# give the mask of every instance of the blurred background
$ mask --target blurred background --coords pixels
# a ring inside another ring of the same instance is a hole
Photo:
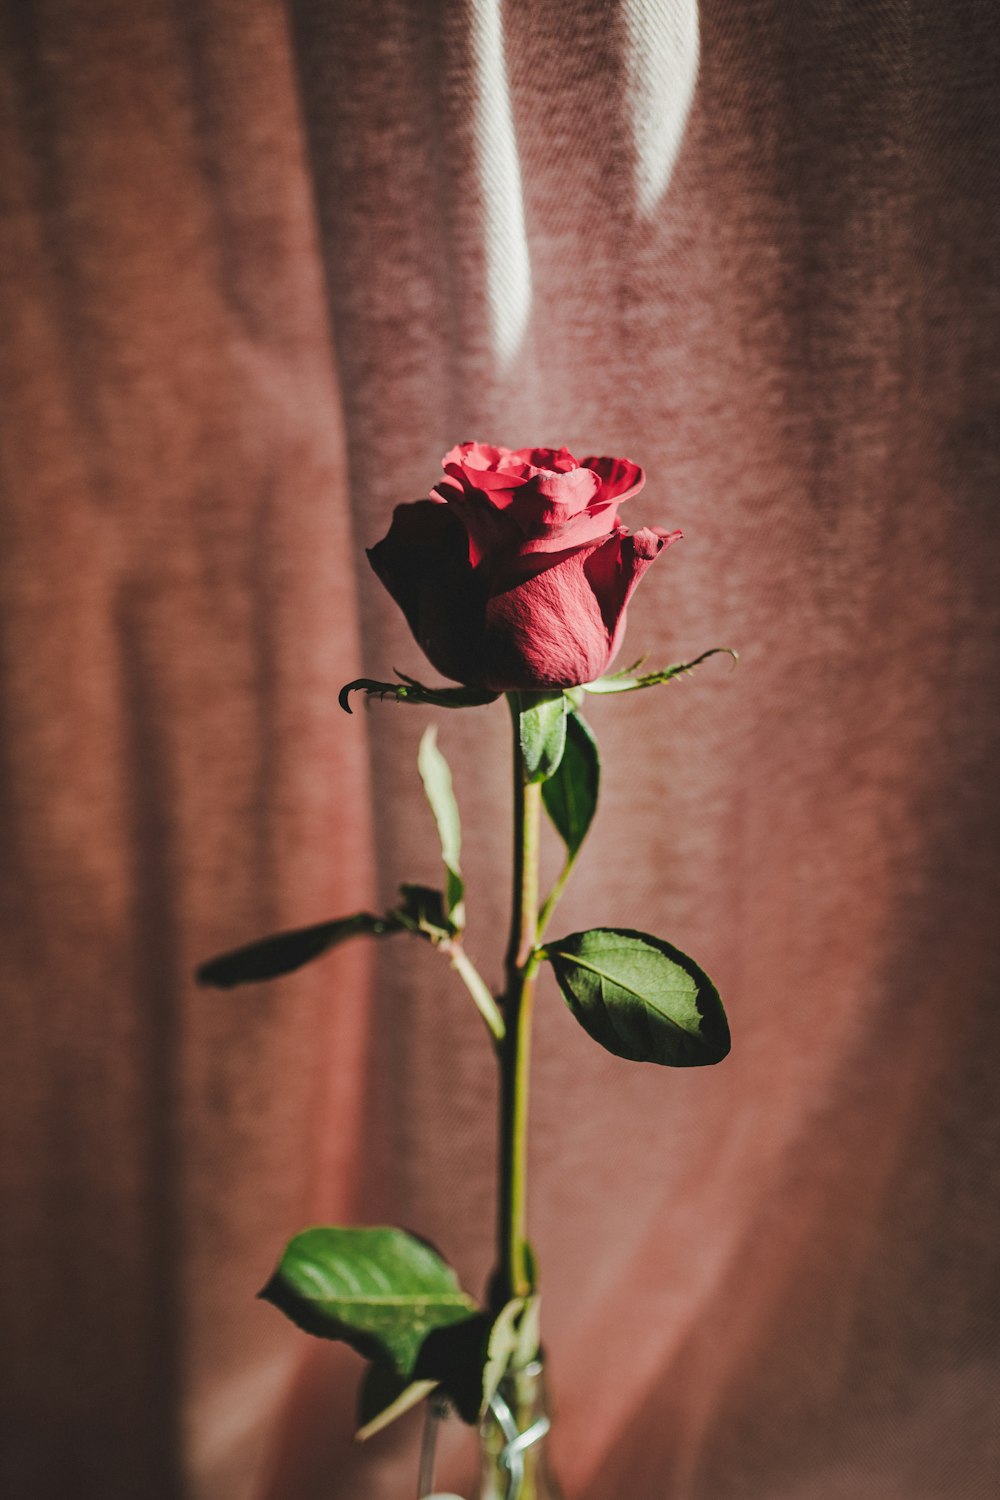
[[[399,1222],[435,1240],[477,1291],[491,1268],[494,1133],[492,1060],[466,992],[421,945],[354,946],[280,984],[222,995],[194,988],[197,962],[259,934],[390,900],[400,879],[437,880],[434,837],[413,761],[431,711],[376,704],[347,718],[335,695],[351,676],[432,673],[363,558],[398,504],[427,493],[445,449],[464,438],[631,456],[649,477],[624,519],[685,530],[635,596],[625,654],[665,665],[719,644],[740,650],[738,671],[715,658],[690,679],[592,708],[607,767],[602,806],[556,927],[640,926],[692,952],[720,984],[734,1032],[733,1054],[719,1069],[679,1073],[619,1062],[588,1040],[547,978],[539,1002],[529,1216],[541,1260],[560,1475],[572,1500],[975,1500],[999,1492],[997,847],[998,103],[997,14],[979,0],[806,0],[506,0],[7,0],[0,21],[0,686],[3,724],[2,1419],[0,1490],[14,1500],[394,1500],[415,1488],[417,1428],[409,1421],[359,1451],[350,1444],[358,1358],[302,1336],[255,1296],[289,1235],[310,1222]],[[471,952],[497,978],[509,862],[506,714],[501,706],[436,716],[464,817]],[[438,1483],[469,1492],[469,1448],[448,1440]]]

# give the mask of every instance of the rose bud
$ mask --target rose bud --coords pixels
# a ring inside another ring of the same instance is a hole
[[[397,506],[388,535],[367,553],[373,569],[402,610],[419,645],[440,673],[461,683],[498,692],[569,687],[594,680],[606,671],[622,642],[628,602],[641,577],[660,551],[680,538],[681,532],[646,527],[633,534],[618,521],[617,507],[643,487],[644,471],[628,459],[596,456],[577,460],[565,449],[510,449],[465,442],[443,458],[444,475],[426,500]]]

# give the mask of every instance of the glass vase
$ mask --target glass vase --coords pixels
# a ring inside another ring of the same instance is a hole
[[[505,1375],[479,1428],[479,1481],[468,1500],[563,1500],[563,1495],[552,1471],[548,1440],[550,1421],[543,1364],[537,1360]],[[417,1494],[420,1500],[463,1500],[462,1496],[440,1490],[434,1484],[439,1432],[443,1423],[456,1420],[446,1399],[433,1396],[428,1400],[421,1452]]]
[[[544,1370],[541,1361],[535,1361],[504,1376],[480,1428],[481,1471],[477,1500],[562,1500],[562,1495],[551,1468],[548,1437],[550,1422]]]

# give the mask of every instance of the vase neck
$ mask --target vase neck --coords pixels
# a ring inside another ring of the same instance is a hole
[[[540,1360],[505,1375],[488,1409],[481,1427],[481,1478],[478,1500],[560,1500],[560,1493],[551,1472],[547,1444],[550,1421],[544,1371]]]

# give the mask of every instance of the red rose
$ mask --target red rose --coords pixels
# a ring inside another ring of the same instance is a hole
[[[442,461],[446,476],[432,490],[430,499],[396,507],[388,536],[367,552],[372,567],[405,614],[413,634],[433,665],[444,675],[466,685],[500,692],[572,686],[591,681],[606,671],[624,636],[626,604],[642,575],[661,550],[681,537],[681,532],[646,527],[633,534],[618,521],[617,507],[644,485],[643,469],[624,458],[590,457],[577,461],[565,448],[512,450],[467,442],[451,450]]]

